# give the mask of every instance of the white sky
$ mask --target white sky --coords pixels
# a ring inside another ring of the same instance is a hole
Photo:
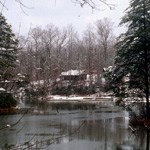
[[[90,7],[86,6],[82,8],[81,8],[79,4],[77,4],[70,2],[73,0],[23,0],[23,3],[29,7],[32,7],[32,9],[22,8],[25,12],[24,14],[20,7],[15,1],[16,0],[7,0],[5,4],[8,9],[7,11],[4,7],[2,11],[8,22],[12,25],[13,31],[18,33],[19,31],[19,26],[20,28],[20,34],[27,34],[31,26],[33,29],[33,27],[40,26],[44,28],[47,24],[53,24],[61,28],[61,27],[65,27],[69,24],[72,24],[79,33],[80,34],[84,31],[89,23],[93,24],[96,20],[105,18],[106,17],[111,19],[111,21],[115,23],[115,33],[118,35],[124,29],[122,28],[118,28],[118,25],[120,21],[120,19],[123,15],[123,11],[128,7],[128,1],[130,0],[109,0],[107,1],[116,5],[116,8],[113,10],[111,10],[107,7],[103,7],[103,9],[99,10],[94,10],[93,13]],[[2,7],[3,6],[0,6],[0,11]],[[5,1],[6,0],[1,0],[1,1]]]

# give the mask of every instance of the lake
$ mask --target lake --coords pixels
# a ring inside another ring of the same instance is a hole
[[[133,133],[129,126],[129,121],[128,112],[121,109],[112,105],[107,105],[105,104],[95,109],[85,110],[77,109],[79,110],[53,110],[46,106],[46,110],[35,107],[34,113],[21,114],[2,116],[0,116],[0,149],[17,149],[15,150],[22,149],[33,149],[56,150],[149,150],[149,142],[150,144],[149,135],[149,130],[146,130],[139,128]]]

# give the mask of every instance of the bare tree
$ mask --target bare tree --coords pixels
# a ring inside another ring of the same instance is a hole
[[[40,76],[41,65],[39,64],[41,64],[40,61],[41,47],[42,41],[41,39],[42,31],[40,27],[35,27],[37,28],[34,28],[31,30],[29,34],[30,38],[30,44],[31,48],[34,53],[34,60],[33,58],[34,64],[34,79],[39,81],[41,79]]]
[[[47,87],[51,85],[51,80],[49,80],[54,78],[54,72],[56,68],[55,55],[56,48],[56,44],[58,39],[58,37],[60,33],[59,34],[59,29],[54,25],[53,24],[49,24],[43,31],[42,38],[41,36],[42,40],[42,55],[41,53],[42,58],[43,78],[45,86]]]
[[[77,52],[76,54],[77,49],[76,44],[77,46],[78,37],[77,30],[76,32],[72,25],[68,25],[67,30],[67,40],[66,49],[66,53],[67,59],[66,57],[67,62],[66,66],[66,70],[75,69],[77,68],[75,67],[77,67],[75,63],[76,63],[75,57],[76,58],[77,58],[76,56]]]
[[[28,77],[29,82],[34,80],[34,70],[33,72],[34,64],[34,52],[32,50],[32,46],[30,42],[28,41],[26,42],[26,38],[24,37],[20,37],[19,39],[22,49],[19,53],[18,58],[19,59],[18,70],[19,70],[21,74],[25,74],[29,76]],[[27,45],[23,45],[25,42],[26,44]]]
[[[58,33],[56,38],[55,49],[56,49],[55,56],[55,60],[54,62],[56,63],[56,67],[54,69],[53,74],[55,75],[52,75],[56,78],[63,70],[64,66],[63,51],[67,43],[67,30],[65,29],[61,31],[58,32],[60,33]]]
[[[103,54],[102,58],[104,58],[104,62],[103,67],[107,67],[108,65],[108,52],[111,46],[111,49],[114,43],[111,42],[114,41],[114,37],[115,38],[113,34],[113,23],[107,18],[102,19],[104,20],[99,20],[96,22],[97,32],[97,36],[99,48],[101,50],[103,50]]]
[[[86,53],[86,64],[85,68],[86,68],[89,74],[90,74],[92,70],[96,69],[95,66],[95,62],[94,64],[95,58],[95,53],[96,37],[93,29],[94,28],[90,25],[89,24],[85,32],[84,33],[83,40],[84,46]]]

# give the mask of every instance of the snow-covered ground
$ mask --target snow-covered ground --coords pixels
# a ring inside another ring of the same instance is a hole
[[[112,97],[110,96],[105,95],[101,96],[96,95],[98,94],[94,94],[92,95],[81,96],[75,95],[66,96],[54,95],[50,95],[48,96],[48,100],[53,101],[86,101],[93,100],[91,101],[98,100],[102,100],[107,99],[108,100],[112,100]]]

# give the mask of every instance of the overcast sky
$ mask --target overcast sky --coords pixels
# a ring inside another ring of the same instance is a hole
[[[111,21],[115,23],[115,33],[118,34],[122,31],[122,28],[117,28],[118,24],[120,21],[120,19],[123,15],[124,10],[128,7],[128,0],[108,0],[109,3],[112,3],[116,5],[116,7],[114,10],[110,10],[108,7],[102,6],[100,11],[96,10],[92,11],[88,6],[83,7],[83,8],[78,4],[73,3],[72,0],[23,0],[23,2],[26,6],[31,7],[28,9],[23,7],[24,13],[20,7],[21,6],[14,1],[16,0],[7,0],[5,4],[7,8],[3,8],[2,12],[5,17],[6,17],[8,22],[12,25],[13,31],[18,33],[19,31],[19,26],[20,28],[20,34],[27,34],[31,26],[31,28],[38,26],[40,26],[43,28],[48,24],[53,24],[61,28],[67,26],[68,24],[72,24],[79,33],[80,34],[84,31],[89,23],[93,24],[96,20],[101,19],[105,17],[107,17],[111,19]],[[1,0],[1,1],[5,1],[6,0]]]

